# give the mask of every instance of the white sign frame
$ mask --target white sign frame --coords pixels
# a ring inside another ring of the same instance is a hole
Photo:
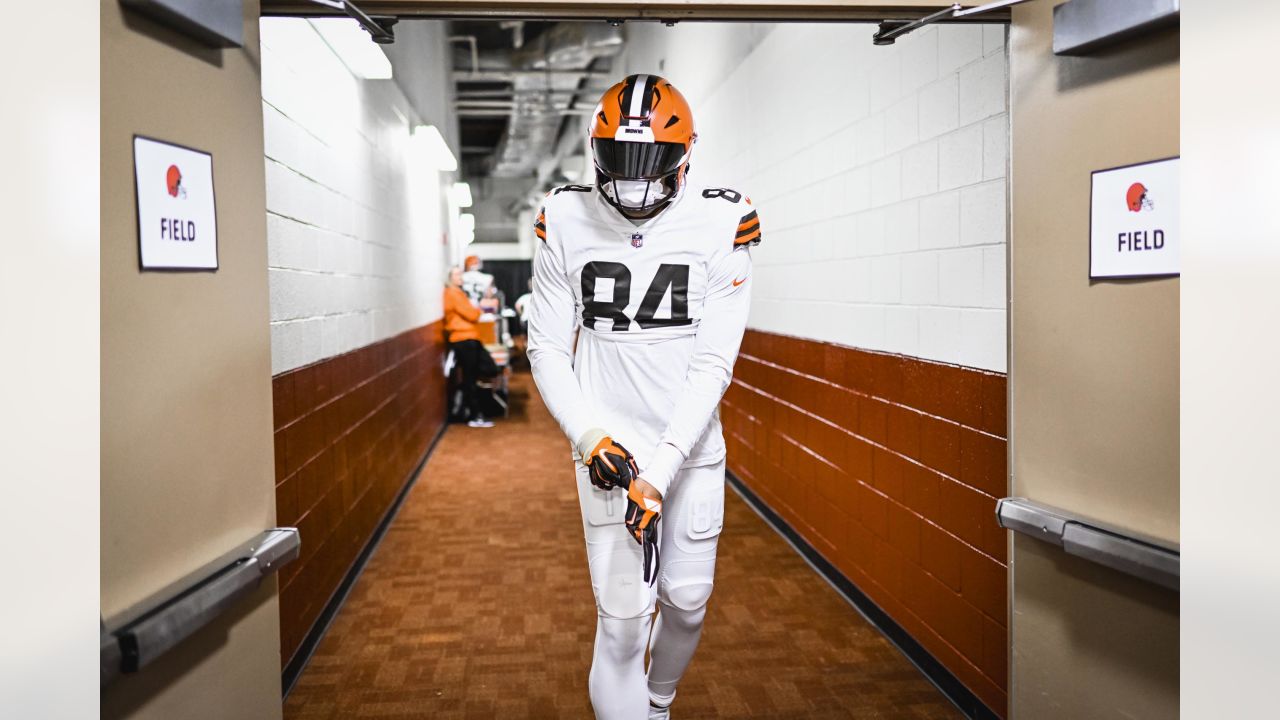
[[[212,153],[135,133],[132,140],[135,178],[135,197],[140,271],[156,271],[216,272],[219,268],[216,201]],[[189,227],[197,229],[192,240],[175,244],[174,235],[180,235]],[[178,168],[177,182],[170,184],[165,165]]]
[[[1116,280],[1140,278],[1164,278],[1180,276],[1179,179],[1179,155],[1092,171],[1090,183],[1089,280]],[[1168,249],[1157,256],[1153,248],[1121,256],[1115,244],[1119,235],[1117,229],[1131,228],[1130,232],[1142,232],[1144,245],[1153,241],[1146,233],[1160,230],[1160,250]],[[1140,211],[1116,210],[1116,203],[1126,200],[1126,188],[1131,188],[1145,180],[1149,183],[1154,182],[1158,187],[1154,200],[1147,200],[1148,187],[1141,187]]]

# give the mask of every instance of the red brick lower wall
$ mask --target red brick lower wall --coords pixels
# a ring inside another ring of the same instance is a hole
[[[825,557],[954,674],[986,705],[1004,717],[1007,701],[1006,538],[994,519],[995,502],[1006,492],[1006,375],[757,331],[748,331],[721,411],[729,452],[728,467]]]
[[[280,597],[282,667],[290,659],[444,423],[446,395],[443,362],[445,348],[439,322],[273,377],[277,513],[278,524],[300,527],[301,557],[282,568]]]

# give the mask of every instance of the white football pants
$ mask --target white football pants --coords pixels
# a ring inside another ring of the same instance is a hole
[[[643,579],[643,550],[627,532],[623,523],[626,507],[625,493],[620,488],[606,493],[591,485],[585,466],[577,465],[577,479],[590,572],[598,613],[594,652],[588,691],[598,720],[646,720],[650,700],[660,705],[669,705],[697,646],[713,583],[717,543],[723,524],[725,462],[710,466],[684,469],[677,474],[663,500],[659,545],[661,564],[657,583],[651,588]],[[643,658],[647,644],[651,653],[647,675]],[[649,630],[656,607],[659,617]]]

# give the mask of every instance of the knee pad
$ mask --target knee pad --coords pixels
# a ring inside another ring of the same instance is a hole
[[[591,572],[599,616],[606,619],[623,620],[646,617],[653,611],[655,595],[652,588],[643,581],[642,561],[632,548],[624,547],[591,560]]]
[[[664,591],[663,603],[677,610],[689,613],[704,610],[712,593],[713,585],[710,581],[703,583],[694,583],[668,588]]]
[[[650,621],[648,617],[635,618],[623,620],[611,618],[601,617],[597,625],[598,638],[596,643],[597,653],[604,653],[611,663],[623,663],[633,659],[638,655],[643,655],[648,640]]]

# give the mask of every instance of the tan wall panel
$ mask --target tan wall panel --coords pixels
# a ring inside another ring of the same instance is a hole
[[[220,51],[204,48],[178,34],[124,10],[117,0],[102,0],[102,110],[101,369],[102,373],[101,600],[103,615],[110,616],[274,524],[272,417],[261,97],[258,56],[257,1],[245,2],[245,47]],[[104,695],[105,716],[271,718],[280,715],[278,612],[274,580],[238,608],[140,674],[123,680]],[[139,272],[131,136],[138,133],[212,152],[216,190],[220,269],[215,273]]]
[[[1053,2],[1016,7],[1010,35],[1011,102],[1011,297],[1010,438],[1013,493],[1176,542],[1179,537],[1179,279],[1090,282],[1088,276],[1090,170],[1179,155],[1179,76],[1177,31],[1142,37],[1121,48],[1082,58],[1058,58],[1051,53]],[[1178,696],[1178,595],[1082,560],[1036,540],[1018,535],[1011,544],[1011,655],[1010,716],[1017,719],[1177,717]]]
[[[1029,720],[1081,719],[1086,718],[1168,719],[1179,717],[1179,604],[1177,594],[1065,553],[1050,545],[1025,536],[1015,536],[1013,544],[1016,580],[1011,717]]]
[[[1179,282],[1178,278],[1092,282],[1088,279],[1090,171],[1179,154],[1178,34],[1135,40],[1130,50],[1083,58],[1061,58],[1051,55],[1052,3],[1037,3],[1018,9],[1010,37],[1012,95],[1011,404],[1014,492],[1172,541],[1178,540],[1178,362]]]

